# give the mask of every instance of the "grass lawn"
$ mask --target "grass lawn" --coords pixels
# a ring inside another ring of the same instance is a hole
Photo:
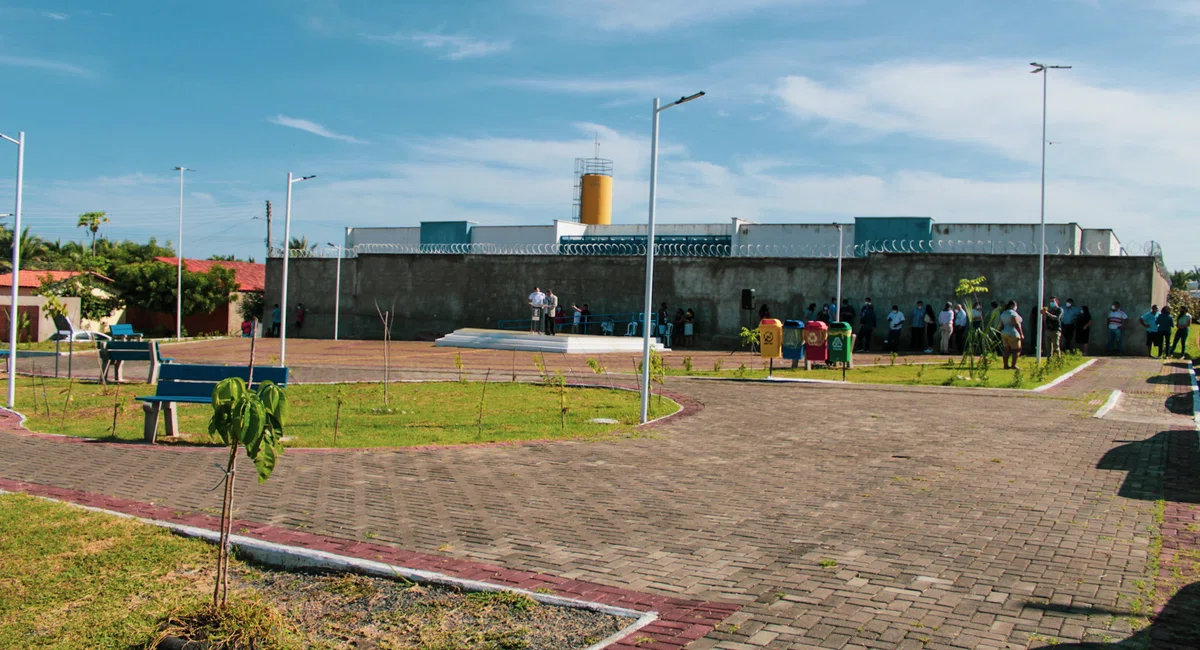
[[[451,588],[343,574],[294,573],[251,566],[231,559],[229,606],[216,613],[210,606],[217,546],[206,542],[182,538],[158,527],[22,495],[0,494],[0,611],[0,649],[127,650],[152,647],[164,635],[211,641],[213,648],[283,650],[378,647],[489,650],[532,647],[583,648],[622,628],[629,620],[591,612],[542,605],[525,596],[504,592],[464,593]]]
[[[389,405],[385,409],[382,384],[315,385],[298,383],[287,388],[290,408],[285,447],[397,447],[432,444],[464,444],[486,442],[602,436],[628,433],[639,417],[639,398],[636,392],[598,388],[565,388],[566,423],[562,423],[559,388],[553,386],[489,382],[483,408],[482,433],[477,428],[483,383],[433,382],[429,383],[394,383],[389,386]],[[71,387],[71,404],[66,410],[68,381],[60,379],[45,379],[45,391],[51,414],[47,416],[41,378],[23,378],[19,379],[16,409],[29,417],[25,427],[35,431],[98,438],[111,437],[115,406],[117,411],[116,440],[142,440],[144,415],[140,404],[133,397],[154,394],[154,386],[135,384],[113,385],[75,382]],[[209,404],[180,404],[178,417],[184,443],[220,444],[206,432],[211,412]],[[651,400],[652,416],[671,414],[680,407],[665,398],[659,410],[657,396]],[[336,445],[334,439],[334,426],[339,393],[342,400]],[[617,424],[591,424],[593,418],[616,419]]]
[[[959,367],[960,357],[954,357],[952,366],[945,363],[906,364],[900,359],[894,366],[887,363],[887,357],[883,357],[883,365],[855,367],[846,372],[846,381],[851,383],[874,384],[965,386],[1030,389],[1049,382],[1083,364],[1088,360],[1080,356],[1065,356],[1060,368],[1043,363],[1044,375],[1039,382],[1034,360],[1021,359],[1019,379],[1013,370],[1003,370],[1000,360],[994,361],[985,376],[979,371],[977,359],[975,375]],[[719,371],[696,368],[690,373],[681,368],[667,368],[667,374],[677,376],[721,377],[753,379],[765,378],[768,372],[760,365],[753,367],[739,365],[738,369],[722,367]],[[790,361],[776,359],[774,377],[798,378],[841,381],[842,370],[815,369],[808,371],[790,368]]]

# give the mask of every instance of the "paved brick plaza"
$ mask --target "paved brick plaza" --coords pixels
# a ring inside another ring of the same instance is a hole
[[[687,648],[1022,648],[1060,641],[1116,641],[1132,635],[1126,615],[1147,573],[1155,499],[1176,497],[1190,508],[1166,468],[1169,452],[1194,434],[1184,369],[1147,360],[1104,360],[1045,395],[998,390],[775,384],[669,379],[668,388],[702,402],[702,410],[625,440],[396,451],[287,453],[268,484],[239,483],[238,518],[288,529],[372,542],[651,593],[742,605],[716,629]],[[138,445],[82,444],[0,433],[0,478],[103,494],[184,511],[217,512],[217,450],[150,448]],[[1115,387],[1127,393],[1106,418],[1090,417]],[[1165,635],[1155,647],[1193,647]]]

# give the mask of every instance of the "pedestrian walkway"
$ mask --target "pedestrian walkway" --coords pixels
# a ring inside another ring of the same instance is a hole
[[[703,402],[703,410],[624,440],[437,449],[286,453],[268,484],[239,483],[237,517],[250,522],[640,591],[742,607],[690,648],[1022,648],[1046,639],[1069,641],[1120,639],[1132,633],[1125,620],[1147,574],[1155,500],[1163,487],[1151,479],[1168,454],[1161,423],[1080,417],[1070,406],[1088,394],[1152,383],[1149,393],[1163,398],[1154,361],[1103,361],[1047,394],[886,386],[744,383],[668,379],[668,388]],[[182,512],[216,513],[219,450],[78,443],[0,433],[0,478],[147,502]]]

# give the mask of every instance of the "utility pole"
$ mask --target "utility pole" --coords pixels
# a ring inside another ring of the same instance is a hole
[[[267,230],[266,239],[266,256],[263,260],[269,259],[271,244],[271,228],[272,208],[270,200],[266,200],[266,226]]]

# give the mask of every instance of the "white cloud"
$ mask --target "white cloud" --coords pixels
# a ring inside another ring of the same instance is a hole
[[[58,21],[63,21],[69,19],[69,14],[58,12],[43,12],[42,15],[47,18]]]
[[[328,129],[322,125],[307,119],[289,117],[281,114],[268,118],[268,122],[278,125],[300,130],[326,138],[358,144],[367,144],[367,141],[352,136],[336,133]]]
[[[371,40],[381,41],[395,44],[404,43],[412,43],[428,49],[440,51],[442,58],[453,60],[483,57],[505,52],[511,49],[511,41],[488,41],[462,35],[445,34],[429,32],[421,33],[397,33],[379,36],[372,35],[367,37]]]
[[[14,67],[28,68],[89,78],[94,76],[94,72],[86,68],[73,64],[57,61],[33,57],[0,55],[0,65]]]
[[[529,6],[533,11],[555,15],[607,31],[656,32],[679,26],[712,22],[772,9],[783,9],[815,4],[826,0],[597,0],[587,3],[558,0],[529,0]]]
[[[1042,78],[1029,73],[1026,61],[985,61],[966,64],[914,62],[892,63],[847,70],[838,83],[825,83],[803,76],[786,76],[776,85],[776,94],[784,109],[800,119],[825,123],[836,133],[876,136],[899,135],[957,144],[1027,164],[1040,161]],[[1053,70],[1049,80],[1048,139],[1063,144],[1049,152],[1054,176],[1134,183],[1150,187],[1195,187],[1194,170],[1200,166],[1200,149],[1190,145],[1200,140],[1200,122],[1194,119],[1195,107],[1200,101],[1200,88],[1181,87],[1167,91],[1112,87],[1088,82],[1085,71]]]

